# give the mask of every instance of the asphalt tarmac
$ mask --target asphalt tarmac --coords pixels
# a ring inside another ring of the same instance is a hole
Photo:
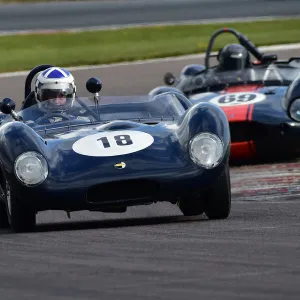
[[[36,232],[23,234],[12,234],[8,231],[0,231],[0,298],[4,300],[14,299],[57,299],[62,300],[83,299],[173,299],[299,299],[300,287],[300,239],[300,162],[291,162],[265,165],[248,166],[231,168],[232,192],[232,211],[229,219],[218,221],[209,221],[204,216],[189,218],[183,217],[177,207],[166,203],[155,204],[148,206],[131,208],[124,214],[110,214],[86,212],[73,213],[69,221],[65,212],[46,212],[38,214],[38,226]],[[183,66],[196,60],[183,61],[141,64],[72,72],[77,79],[79,90],[83,91],[86,78],[96,75],[103,79],[103,95],[137,94],[145,93],[160,83],[165,70],[178,73]],[[9,78],[0,78],[1,97],[10,95],[21,100],[23,93],[24,76]],[[279,54],[281,58],[297,55],[297,52],[286,51]]]
[[[276,16],[292,16],[299,15],[300,9],[300,2],[296,0],[254,0],[250,1],[246,0],[166,0],[162,1],[156,0],[126,0],[118,1],[112,0],[104,1],[89,1],[67,2],[62,1],[49,3],[29,4],[21,5],[17,4],[3,5],[0,6],[0,31],[36,30],[37,29],[49,29],[84,28],[98,26],[124,25],[131,24],[170,22],[177,22],[193,20],[197,20],[201,21],[210,19]]]

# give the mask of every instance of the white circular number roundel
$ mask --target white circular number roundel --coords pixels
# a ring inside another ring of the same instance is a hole
[[[125,130],[123,131],[113,131],[103,132],[91,135],[85,137],[80,139],[73,144],[73,150],[77,153],[82,155],[98,157],[109,156],[115,156],[127,154],[139,151],[148,147],[154,142],[154,138],[149,134],[144,132],[136,131]]]
[[[246,105],[251,104],[263,101],[266,97],[264,94],[247,92],[242,92],[238,93],[232,93],[224,95],[219,96],[212,99],[209,101],[211,102],[218,105],[219,106],[227,106]]]

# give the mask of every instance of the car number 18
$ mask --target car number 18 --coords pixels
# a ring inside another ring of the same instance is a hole
[[[77,153],[82,155],[99,157],[104,156],[115,156],[127,154],[139,151],[144,149],[150,146],[154,142],[154,138],[149,134],[144,132],[131,130],[125,130],[121,131],[115,131],[103,132],[91,135],[85,137],[80,139],[73,144],[73,150]]]

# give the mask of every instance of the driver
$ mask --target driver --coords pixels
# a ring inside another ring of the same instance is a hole
[[[39,111],[38,114],[42,117],[49,114],[49,122],[51,123],[67,120],[62,115],[66,116],[69,119],[85,119],[90,122],[90,118],[81,116],[78,117],[79,111],[78,107],[76,110],[76,116],[72,115],[72,110],[74,114],[74,110],[73,105],[75,100],[76,94],[76,85],[75,80],[73,76],[70,72],[63,68],[56,67],[52,67],[40,72],[36,80],[35,85],[36,99]],[[51,118],[51,114],[55,113],[56,117]],[[63,117],[59,118],[59,113]]]
[[[252,72],[252,66],[249,52],[247,51],[245,47],[239,44],[228,44],[220,50],[217,58],[220,63],[216,69],[217,76],[223,81],[223,76],[225,81],[226,82],[235,81],[245,81],[254,80]]]
[[[238,71],[252,67],[251,66],[250,54],[246,49],[246,48],[239,44],[231,44],[227,45],[219,51],[218,57],[219,63],[218,69],[221,71]]]
[[[217,60],[219,61],[219,65],[216,67],[208,69],[205,73],[199,75],[194,78],[191,86],[194,88],[194,86],[201,88],[212,87],[220,85],[228,85],[241,82],[242,83],[255,80],[255,72],[252,66],[249,53],[246,48],[239,44],[228,44],[222,48],[219,52],[217,56]],[[189,87],[186,89],[189,90]]]
[[[66,70],[62,68],[55,67],[51,67],[41,72],[38,76],[35,83],[35,90],[37,97],[38,106],[41,111],[45,113],[60,112],[66,112],[71,108],[76,95],[76,84],[74,78],[71,73]]]

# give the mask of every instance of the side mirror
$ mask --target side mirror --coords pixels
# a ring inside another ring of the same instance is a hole
[[[89,79],[86,83],[86,88],[90,93],[95,94],[99,93],[102,88],[102,84],[101,80],[96,77],[93,77]]]
[[[12,99],[8,98],[4,98],[0,103],[0,108],[2,113],[7,114],[11,114],[15,109],[16,104],[15,103]]]
[[[14,110],[16,105],[14,101],[12,99],[8,98],[4,98],[0,103],[0,108],[1,112],[7,115],[10,114],[14,120],[15,119],[16,121],[20,121],[21,119]]]
[[[276,54],[266,54],[268,55],[263,55],[261,62],[262,60],[262,63],[271,63],[277,60],[278,58]]]
[[[164,75],[164,82],[165,84],[170,86],[174,84],[176,79],[176,78],[172,73],[168,72]]]

